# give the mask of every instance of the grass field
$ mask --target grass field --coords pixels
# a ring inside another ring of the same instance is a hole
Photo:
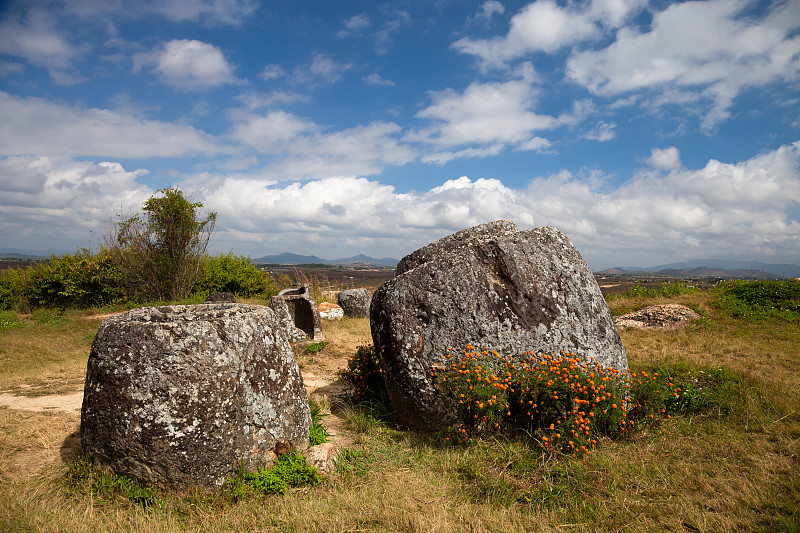
[[[541,531],[800,531],[800,334],[798,322],[736,319],[711,305],[711,291],[673,296],[614,300],[610,305],[615,315],[655,303],[682,303],[702,314],[699,322],[676,331],[627,330],[621,333],[632,371],[665,371],[692,389],[690,410],[663,422],[669,436],[645,431],[625,440],[601,442],[601,449],[583,462],[542,453],[534,443],[504,439],[483,439],[466,446],[449,446],[434,436],[405,431],[372,416],[365,408],[333,402],[329,419],[341,451],[336,473],[320,486],[294,490],[281,495],[234,498],[222,493],[161,493],[148,508],[114,493],[90,490],[66,479],[78,445],[79,412],[0,408],[0,531]],[[0,394],[34,397],[80,391],[92,337],[100,322],[93,311],[80,311],[58,316],[23,317],[26,327],[0,329]],[[297,354],[304,376],[331,384],[318,390],[332,391],[341,386],[335,374],[357,347],[370,342],[367,318],[323,323],[329,343],[321,352]]]

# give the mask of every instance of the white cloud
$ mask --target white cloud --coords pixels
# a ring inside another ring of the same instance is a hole
[[[108,162],[94,163],[74,160],[63,157],[46,157],[24,156],[0,159],[0,188],[3,198],[3,208],[0,212],[0,232],[4,237],[4,246],[31,248],[30,243],[35,238],[38,248],[68,249],[79,246],[100,245],[105,230],[115,214],[127,214],[126,208],[137,209],[153,191],[135,181],[147,170],[126,171],[119,163]]]
[[[160,74],[166,83],[174,87],[187,89],[215,87],[221,85],[236,82],[233,72],[233,67],[228,63],[220,49],[210,44],[195,40],[180,39],[167,42],[152,53],[134,55],[134,72],[138,72],[144,65],[153,65],[156,72]]]
[[[610,123],[603,121],[598,121],[591,130],[583,135],[584,138],[601,142],[605,142],[614,139],[616,135],[614,131],[617,125],[614,123]]]
[[[316,54],[313,59],[309,69],[310,74],[315,78],[319,78],[328,83],[334,83],[340,81],[344,73],[352,68],[352,64],[341,64],[337,63],[331,58],[324,54]]]
[[[511,218],[523,228],[554,224],[565,232],[585,258],[595,267],[619,266],[619,258],[644,266],[698,256],[746,258],[777,262],[800,262],[800,141],[734,164],[711,160],[701,169],[641,170],[616,189],[597,172],[575,174],[565,171],[533,179],[525,188],[513,189],[496,179],[459,177],[425,190],[402,193],[375,180],[342,175],[304,182],[282,182],[259,176],[198,174],[176,185],[219,214],[218,233],[213,242],[215,249],[259,254],[286,251],[315,254],[331,258],[362,252],[377,256],[401,256],[448,233],[489,220]],[[75,161],[67,158],[22,156],[0,159],[0,187],[4,200],[0,226],[6,245],[26,248],[35,239],[38,247],[70,248],[72,244],[85,245],[92,231],[100,231],[112,215],[126,208],[136,210],[152,191],[136,182],[146,170],[126,171],[119,163]],[[351,157],[354,145],[390,133],[390,126],[379,124],[359,131],[342,132],[337,136],[308,137],[301,152],[308,153],[318,143],[334,164],[337,153]],[[364,155],[375,149],[374,145],[365,147]]]
[[[46,68],[56,83],[69,84],[81,80],[79,76],[72,69],[73,62],[82,54],[80,48],[72,45],[57,29],[57,21],[52,14],[41,9],[36,8],[28,10],[26,14],[10,13],[0,24],[0,53],[22,58],[32,64]]]
[[[291,104],[299,102],[308,102],[309,96],[291,92],[279,91],[275,91],[270,93],[244,93],[235,98],[239,101],[250,111],[266,107],[270,107],[276,104]]]
[[[377,73],[373,73],[364,77],[363,80],[366,83],[370,85],[383,86],[396,86],[396,83],[390,80],[384,79]]]
[[[662,103],[702,99],[710,104],[703,123],[704,130],[710,131],[728,117],[733,100],[745,87],[762,86],[781,79],[796,80],[800,71],[800,36],[796,35],[800,24],[800,4],[793,2],[777,3],[762,19],[740,16],[746,3],[717,0],[705,2],[687,2],[672,4],[663,11],[654,14],[650,30],[644,34],[630,28],[623,28],[617,34],[615,42],[603,50],[574,52],[567,62],[567,76],[596,94],[614,96],[636,91],[650,89],[658,91]],[[670,90],[677,99],[669,98]]]
[[[325,132],[321,126],[285,111],[273,111],[263,115],[237,110],[230,113],[236,124],[231,134],[233,138],[251,147],[261,153],[275,156],[270,164],[263,169],[262,175],[280,179],[316,178],[343,175],[371,175],[379,172],[387,165],[403,165],[417,156],[410,146],[399,142],[400,126],[394,123],[378,122],[332,132]]]
[[[538,0],[527,5],[511,18],[509,32],[505,36],[488,39],[462,38],[454,43],[453,47],[459,52],[477,56],[485,67],[503,67],[507,62],[537,51],[553,53],[566,46],[579,42],[599,38],[605,28],[614,28],[622,24],[629,15],[637,10],[643,3],[639,0],[598,0],[573,4],[563,7],[551,0]]]
[[[536,136],[532,138],[516,147],[516,150],[521,151],[534,151],[540,153],[549,153],[552,144],[548,139]]]
[[[267,64],[264,68],[259,74],[258,77],[263,80],[267,81],[279,78],[285,76],[286,72],[282,66],[278,64]]]
[[[137,10],[144,10],[160,14],[171,20],[178,22],[196,22],[202,19],[206,25],[213,26],[224,24],[239,25],[256,11],[258,7],[258,3],[252,0],[149,0],[137,5]]]
[[[525,189],[512,189],[495,179],[454,178],[426,191],[398,193],[391,187],[362,178],[337,177],[304,183],[266,184],[255,179],[227,178],[205,192],[209,207],[219,211],[222,223],[233,230],[244,232],[273,251],[295,250],[333,258],[343,255],[341,245],[375,254],[400,256],[448,233],[478,223],[503,218],[513,219],[522,227],[554,225],[562,229],[590,262],[604,267],[615,266],[620,256],[645,266],[698,255],[698,250],[710,256],[752,258],[793,262],[800,261],[800,222],[789,214],[800,205],[800,141],[738,163],[723,163],[712,160],[703,168],[694,170],[675,169],[665,174],[642,170],[616,189],[609,189],[609,183],[598,173],[575,175],[566,171],[532,180]]]
[[[500,83],[472,83],[462,94],[450,89],[429,93],[433,104],[417,113],[416,117],[431,119],[435,124],[426,128],[410,131],[406,136],[407,140],[428,143],[445,148],[471,144],[494,144],[501,143],[520,144],[530,140],[532,132],[553,127],[555,120],[552,116],[536,114],[532,109],[535,103],[535,91],[530,77]]]
[[[664,149],[660,149],[656,148],[651,150],[651,155],[647,160],[647,164],[656,169],[663,170],[669,170],[681,167],[679,150],[675,146]]]
[[[366,13],[361,13],[346,19],[344,23],[345,29],[337,33],[337,37],[342,38],[357,34],[363,30],[370,27],[372,23],[369,17]]]
[[[496,0],[486,0],[480,7],[476,15],[476,19],[486,21],[490,21],[494,15],[502,15],[505,11],[503,4]]]
[[[184,126],[156,121],[138,119],[131,116],[103,109],[87,109],[62,105],[38,98],[22,98],[0,91],[0,115],[3,119],[0,123],[0,155],[40,154],[45,155],[77,155],[128,158],[135,157],[171,157],[202,153],[211,155],[230,151],[211,136],[190,126]]]

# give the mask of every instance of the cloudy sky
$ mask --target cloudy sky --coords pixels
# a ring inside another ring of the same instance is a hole
[[[358,254],[398,258],[439,237],[481,222],[506,218],[525,228],[554,225],[566,233],[594,270],[621,265],[646,266],[692,258],[726,258],[800,264],[800,2],[792,0],[671,2],[666,0],[513,1],[391,0],[259,2],[255,0],[7,0],[0,2],[0,248],[65,251],[98,246],[115,215],[135,212],[156,189],[176,186],[219,215],[211,250],[256,256],[288,251],[331,259]]]

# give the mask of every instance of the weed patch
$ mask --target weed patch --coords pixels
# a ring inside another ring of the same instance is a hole
[[[800,283],[793,281],[759,281],[755,282],[737,281],[731,281],[720,285],[716,291],[716,299],[712,302],[713,306],[723,309],[735,318],[743,318],[763,321],[772,318],[792,322],[800,321]]]

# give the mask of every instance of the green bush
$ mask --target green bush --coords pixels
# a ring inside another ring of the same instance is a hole
[[[51,255],[49,260],[36,262],[26,269],[16,269],[5,272],[0,280],[0,304],[6,309],[17,307],[40,307],[81,308],[101,306],[117,303],[126,300],[120,288],[120,271],[114,267],[110,257],[104,250],[94,254],[87,249],[81,249],[76,254]]]
[[[15,312],[11,311],[0,311],[0,330],[7,329],[18,329],[22,328],[27,327],[27,323],[20,319]]]
[[[340,376],[348,382],[353,388],[352,397],[358,403],[368,402],[388,405],[388,395],[382,373],[379,359],[374,346],[360,346],[355,354],[348,359],[347,369],[340,371]]]
[[[27,302],[26,294],[27,290],[26,285],[27,283],[26,268],[13,268],[0,273],[0,309],[11,309],[24,307]]]
[[[231,252],[227,254],[220,254],[216,256],[206,257],[204,261],[204,274],[193,288],[193,292],[229,292],[241,297],[249,297],[253,296],[268,298],[278,292],[269,276],[255,267],[249,258],[235,255]]]
[[[769,318],[775,318],[788,321],[800,320],[800,283],[792,280],[786,281],[733,281],[720,284],[717,288],[717,296],[712,305],[727,310],[733,317],[761,320]]]

